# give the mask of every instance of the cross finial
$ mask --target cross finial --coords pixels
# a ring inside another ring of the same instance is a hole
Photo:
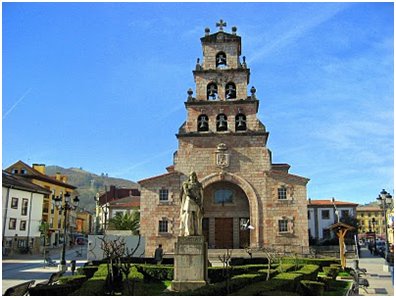
[[[227,26],[226,22],[224,22],[221,18],[220,21],[216,23],[216,27],[219,27],[219,30],[222,31],[223,31],[223,27],[226,27]]]

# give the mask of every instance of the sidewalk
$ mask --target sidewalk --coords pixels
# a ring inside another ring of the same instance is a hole
[[[379,256],[375,256],[371,255],[367,248],[361,248],[361,255],[359,259],[359,267],[367,269],[367,276],[361,276],[369,281],[369,287],[367,293],[362,289],[359,290],[359,295],[368,296],[394,296],[394,289],[391,282],[391,275],[389,271],[384,271],[385,259]],[[353,261],[356,259],[350,259],[346,261],[348,267],[353,267]]]

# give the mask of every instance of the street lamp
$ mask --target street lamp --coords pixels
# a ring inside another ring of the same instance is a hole
[[[76,196],[73,200],[73,204],[70,200],[70,193],[66,192],[64,196],[65,200],[63,206],[62,203],[62,192],[60,196],[54,198],[56,207],[61,211],[64,211],[64,235],[62,251],[61,260],[59,269],[61,270],[59,271],[66,271],[67,266],[66,265],[66,261],[65,257],[66,251],[66,247],[67,225],[67,213],[69,210],[73,210],[77,208],[79,201],[78,197]]]
[[[380,193],[377,199],[382,206],[381,205],[382,208],[384,220],[385,234],[385,258],[386,260],[389,252],[388,232],[387,219],[386,211],[392,204],[392,196],[387,192],[386,192],[384,188]]]

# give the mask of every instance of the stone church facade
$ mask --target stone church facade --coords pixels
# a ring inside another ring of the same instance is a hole
[[[205,29],[205,36],[201,38],[203,53],[203,60],[198,59],[193,75],[196,83],[196,96],[190,88],[185,106],[188,116],[176,135],[179,144],[174,156],[174,164],[167,168],[167,173],[139,181],[141,188],[141,234],[145,237],[146,249],[146,257],[152,255],[157,245],[162,244],[166,252],[172,252],[179,232],[180,200],[181,187],[191,171],[195,171],[204,189],[204,206],[203,233],[210,248],[230,248],[261,247],[276,246],[300,252],[308,248],[308,229],[306,187],[309,179],[289,173],[289,164],[272,164],[271,152],[266,146],[269,134],[257,116],[259,105],[255,88],[251,87],[248,94],[250,71],[243,56],[241,63],[241,37],[237,35],[235,26],[230,34],[224,31],[225,23],[221,20],[217,25],[220,29],[215,33],[210,35],[210,29]]]

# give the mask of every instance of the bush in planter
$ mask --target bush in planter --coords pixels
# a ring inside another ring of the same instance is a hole
[[[310,280],[302,280],[300,283],[301,285],[299,289],[300,294],[307,296],[322,296],[324,292],[324,288],[325,286],[323,282],[319,282]]]

